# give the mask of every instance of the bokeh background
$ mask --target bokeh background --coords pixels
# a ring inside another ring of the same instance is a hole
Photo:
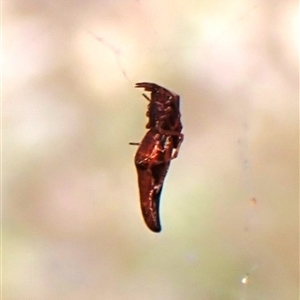
[[[41,300],[56,299],[133,299],[270,300],[297,300],[299,295],[299,269],[298,86],[298,2],[289,0],[207,1],[152,0],[22,1],[3,1],[3,88],[2,95],[3,117],[3,214],[2,256],[3,299]],[[141,81],[154,82],[180,94],[185,138],[178,158],[172,162],[164,187],[161,203],[162,233],[154,234],[146,228],[140,213],[136,173],[133,161],[136,148],[127,143],[140,141],[145,133],[147,102],[133,84]]]

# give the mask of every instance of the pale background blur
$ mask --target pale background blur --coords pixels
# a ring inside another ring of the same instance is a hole
[[[3,1],[3,174],[3,299],[42,300],[54,299],[205,300],[297,300],[299,289],[298,122],[298,2],[284,0],[212,1],[147,0],[29,1]],[[156,234],[149,231],[142,220],[139,204],[137,181],[133,158],[137,148],[127,143],[140,141],[145,133],[147,101],[141,95],[142,91],[134,89],[134,84],[141,81],[154,82],[180,94],[184,139],[178,158],[172,162],[164,187],[161,202],[162,233]]]

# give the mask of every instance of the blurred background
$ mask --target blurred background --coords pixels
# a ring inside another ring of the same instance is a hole
[[[299,295],[299,224],[298,127],[298,2],[289,0],[207,1],[150,0],[24,1],[3,1],[3,148],[3,233],[2,237],[3,267],[3,299],[73,299],[134,299],[269,300],[297,300]],[[172,162],[161,198],[161,219],[163,230],[158,235],[149,231],[141,217],[136,172],[133,159],[137,148],[127,143],[140,141],[145,133],[147,102],[133,84],[141,81],[155,82],[180,95],[185,138],[178,158]]]

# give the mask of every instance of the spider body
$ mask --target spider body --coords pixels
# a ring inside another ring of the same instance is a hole
[[[183,139],[181,119],[179,107],[180,100],[178,95],[156,84],[143,82],[144,83],[137,83],[135,87],[142,88],[152,93],[149,99],[144,93],[143,95],[149,101],[147,113],[146,114],[149,119],[146,128],[149,129],[141,142],[135,156],[135,165],[137,170],[141,208],[144,220],[150,230],[157,232],[161,231],[161,227],[159,215],[159,203],[165,177],[169,168],[171,160],[177,157]]]

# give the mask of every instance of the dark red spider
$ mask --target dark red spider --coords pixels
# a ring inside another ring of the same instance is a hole
[[[167,173],[171,160],[177,157],[184,136],[181,132],[182,126],[180,118],[181,116],[179,108],[179,104],[180,100],[178,95],[156,84],[143,82],[145,83],[137,83],[136,87],[144,89],[151,92],[150,98],[143,94],[149,102],[147,113],[149,120],[146,126],[149,129],[139,146],[135,156],[135,163],[138,175],[138,180],[142,213],[145,221],[147,225],[152,231],[157,232],[161,231],[159,212],[159,203],[163,185],[164,179]]]

